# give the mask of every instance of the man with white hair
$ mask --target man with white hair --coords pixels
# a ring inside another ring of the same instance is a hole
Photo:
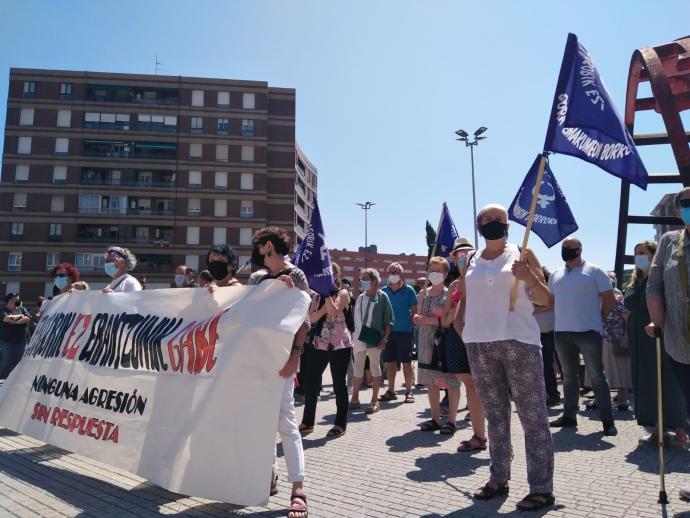
[[[581,353],[584,358],[585,366],[590,376],[605,435],[618,435],[614,423],[609,385],[604,372],[602,355],[603,343],[602,338],[603,322],[615,306],[614,292],[607,273],[599,267],[581,259],[582,244],[577,238],[569,237],[564,240],[562,246],[562,255],[565,265],[551,274],[548,283],[555,305],[555,339],[557,352],[561,363],[563,377],[564,407],[563,415],[551,423],[552,427],[577,427],[576,419],[579,403],[579,380],[578,375]]]
[[[388,285],[381,290],[387,295],[391,303],[394,315],[393,329],[382,354],[382,360],[386,367],[388,383],[388,390],[380,397],[380,401],[391,401],[397,399],[395,392],[395,384],[397,364],[401,362],[405,381],[406,390],[405,403],[413,403],[414,399],[412,382],[413,374],[412,368],[413,336],[412,317],[417,311],[417,298],[415,290],[404,282],[404,270],[401,264],[397,262],[393,262],[387,267]]]

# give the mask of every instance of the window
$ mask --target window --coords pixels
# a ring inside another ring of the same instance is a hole
[[[27,81],[23,83],[23,96],[26,97],[34,97],[36,93],[36,83],[33,81]]]
[[[62,224],[60,223],[52,223],[51,225],[50,223],[49,234],[49,239],[52,240],[58,240],[61,238],[62,234]]]
[[[217,144],[216,147],[216,161],[225,162],[229,161],[228,160],[228,145],[226,144]]]
[[[27,109],[20,109],[20,119],[19,126],[33,126],[34,120],[34,109],[31,108]]]
[[[66,183],[67,170],[67,166],[54,166],[53,171],[53,177],[52,184],[62,184]]]
[[[250,110],[256,109],[255,108],[255,94],[253,93],[244,93],[243,96],[243,109]]]
[[[8,259],[8,271],[21,271],[22,257],[22,252],[9,252]],[[9,290],[9,281],[7,284]]]
[[[220,90],[217,94],[217,105],[219,106],[228,107],[230,104],[230,96],[229,92],[220,92]]]
[[[17,165],[15,169],[15,183],[27,183],[29,180],[29,165]]]
[[[186,244],[191,245],[198,245],[199,241],[200,227],[187,227]]]
[[[51,206],[50,208],[51,212],[64,212],[64,196],[62,195],[53,195],[51,198]]]
[[[216,227],[213,230],[213,245],[219,244],[223,244],[227,243],[227,229],[223,227],[222,228]]]
[[[202,175],[201,171],[190,171],[189,174],[189,179],[188,186],[194,188],[196,188],[201,187],[202,183]]]
[[[170,116],[166,115],[165,117],[164,115],[164,126],[176,127],[177,125],[177,116]]]
[[[92,271],[98,269],[102,269],[105,261],[103,254],[99,253],[75,253],[75,265],[78,269],[86,271]]]
[[[189,198],[188,201],[188,216],[200,216],[201,212],[201,200],[197,198]]]
[[[216,189],[228,189],[228,172],[216,171],[215,174],[215,184],[214,184]]]
[[[201,159],[202,157],[202,144],[198,143],[191,143],[190,146],[190,152],[189,154],[191,159]]]
[[[201,117],[191,117],[191,132],[194,133],[201,133],[203,130],[203,118]]]
[[[197,255],[186,255],[185,258],[185,265],[194,270],[194,271],[198,271],[199,269],[199,256]]]
[[[18,143],[17,154],[31,154],[32,141],[32,137],[18,137]]]
[[[239,243],[242,246],[250,246],[252,243],[252,237],[253,233],[251,228],[240,228]]]
[[[68,97],[72,95],[72,91],[73,87],[72,83],[61,83],[60,90],[60,96],[63,97]]]
[[[203,107],[204,105],[204,91],[202,90],[193,90],[192,93],[192,106],[199,107]]]
[[[24,232],[24,223],[16,223],[16,222],[11,224],[11,236],[15,237],[23,238]]]
[[[27,193],[15,193],[13,201],[13,210],[25,210],[27,207]]]
[[[217,131],[216,129],[217,134],[221,134],[225,135],[229,134],[229,119],[225,118],[218,118],[217,121]]]
[[[251,257],[252,256],[247,256],[241,255],[240,254],[238,263],[240,267],[241,267],[250,263]],[[249,268],[249,270],[244,273],[249,273],[251,272],[251,268]]]
[[[50,271],[56,266],[61,263],[60,262],[60,258],[59,253],[47,253],[46,256],[46,271]]]
[[[59,110],[57,114],[57,127],[61,127],[68,128],[71,126],[71,110]]]
[[[214,202],[214,217],[227,217],[227,200],[223,199],[222,200],[216,199]]]
[[[241,176],[240,189],[243,190],[254,190],[253,173],[242,173]]]
[[[254,162],[254,146],[241,146],[241,162],[245,164],[249,164]]]
[[[240,218],[253,218],[253,200],[242,200],[240,210]]]
[[[254,120],[249,120],[245,119],[242,121],[241,132],[242,136],[253,137],[255,134]]]
[[[101,196],[97,195],[79,195],[79,213],[100,213],[101,203]]]
[[[69,140],[68,138],[56,138],[55,143],[55,155],[68,155]]]

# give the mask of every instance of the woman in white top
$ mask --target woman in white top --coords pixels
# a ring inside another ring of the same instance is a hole
[[[555,500],[552,493],[554,457],[546,404],[539,327],[533,315],[533,304],[548,305],[549,291],[544,281],[539,262],[531,250],[526,250],[526,261],[520,261],[520,251],[517,245],[507,243],[508,227],[508,212],[500,205],[492,204],[482,208],[477,217],[477,228],[485,240],[485,248],[477,252],[469,262],[464,284],[465,292],[456,317],[456,325],[463,328],[462,337],[467,349],[471,370],[479,396],[487,417],[491,464],[489,482],[473,495],[479,500],[507,494],[512,454],[510,426],[511,418],[511,395],[524,431],[530,493],[516,505],[520,510],[536,510],[553,504]],[[521,280],[514,310],[509,310],[510,296],[515,279]]]
[[[102,290],[104,293],[141,291],[142,287],[138,280],[127,272],[132,270],[136,267],[137,261],[136,257],[127,248],[112,247],[106,250],[104,269],[106,274],[112,278],[111,282]]]

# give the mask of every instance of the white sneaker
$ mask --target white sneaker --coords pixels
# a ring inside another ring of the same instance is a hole
[[[684,500],[690,500],[690,486],[682,487],[679,491],[679,497]]]

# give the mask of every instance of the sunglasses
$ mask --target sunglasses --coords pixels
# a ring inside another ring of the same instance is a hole
[[[58,277],[63,278],[68,276],[65,274],[56,274],[52,276],[54,277],[52,278]]]
[[[686,208],[690,207],[690,199],[680,199],[679,202],[680,207],[685,208]]]

